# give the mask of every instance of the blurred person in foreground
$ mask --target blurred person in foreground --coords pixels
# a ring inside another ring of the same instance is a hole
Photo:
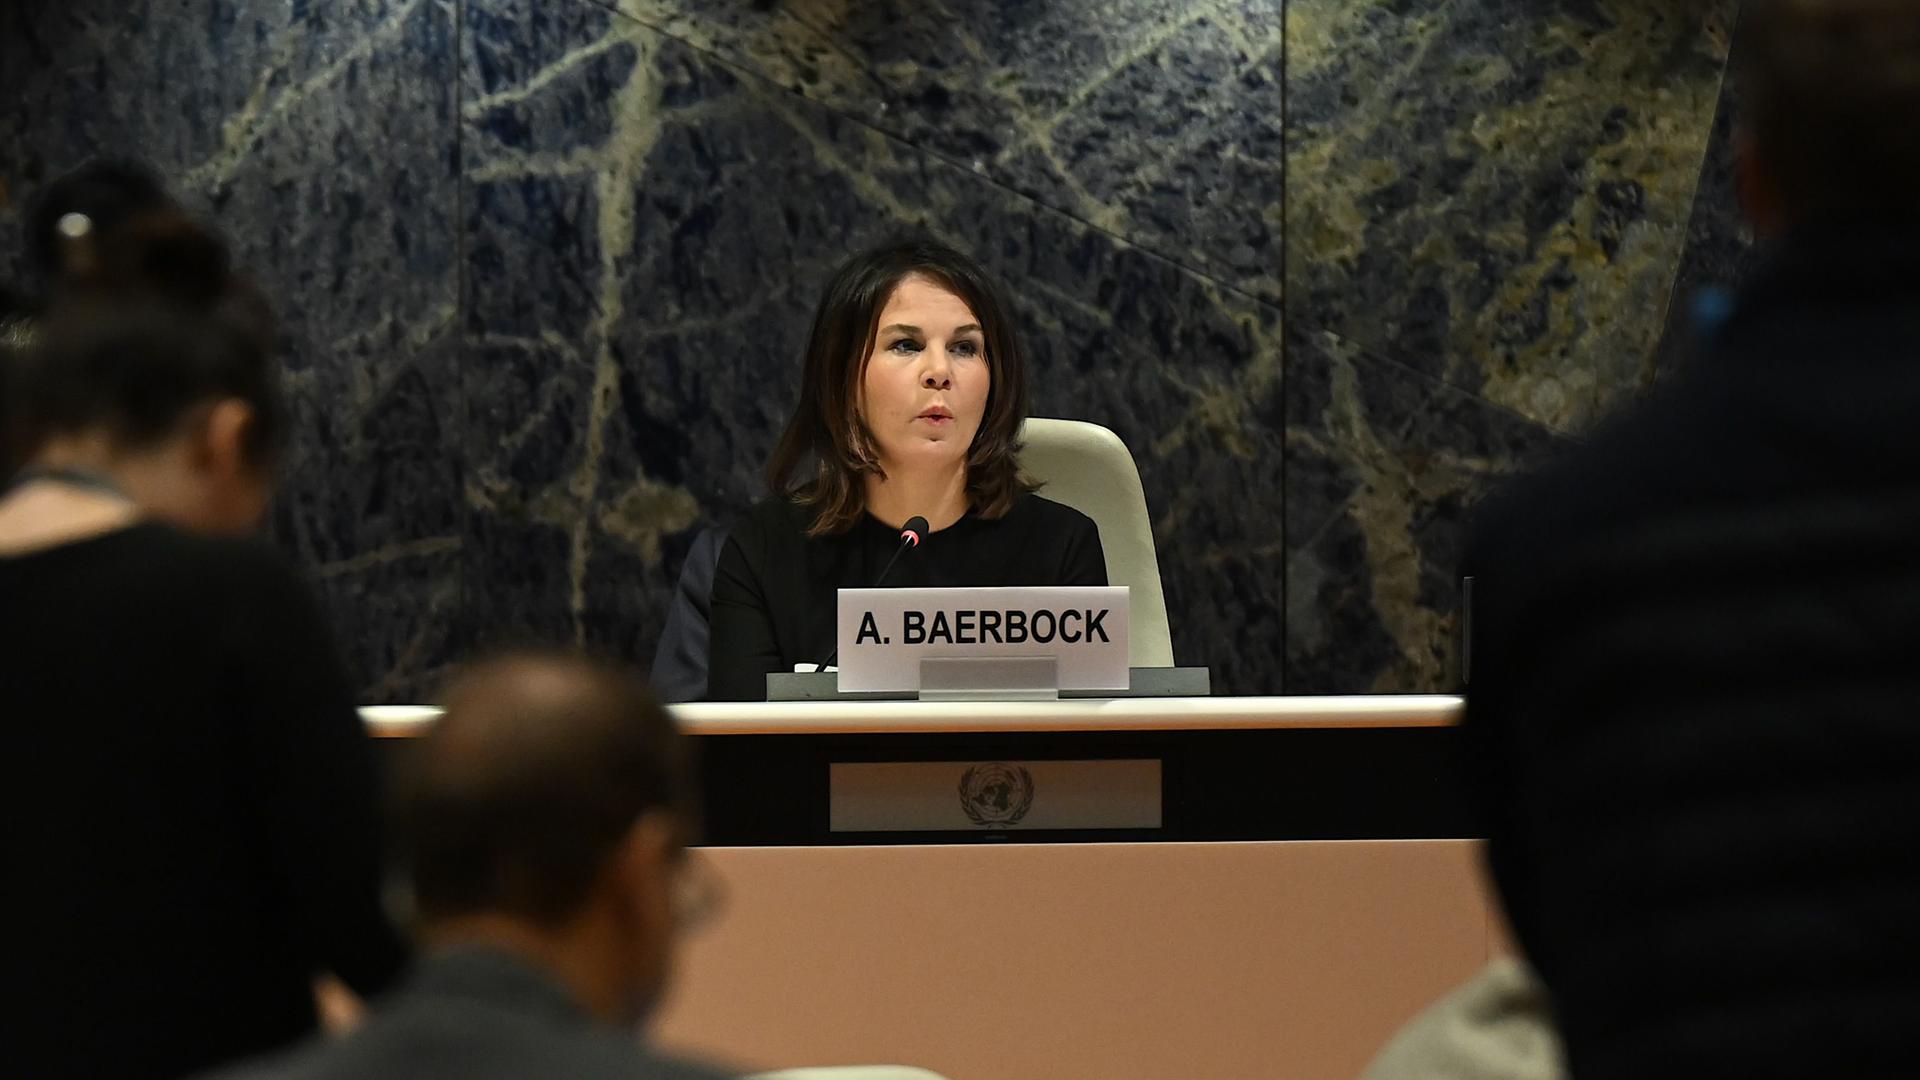
[[[1743,10],[1743,200],[1770,252],[1721,331],[1647,401],[1561,461],[1487,504],[1469,557],[1477,595],[1465,729],[1488,815],[1491,867],[1518,938],[1548,989],[1575,1077],[1911,1077],[1920,1059],[1920,672],[1912,655],[1920,618],[1920,10],[1911,0],[1758,0]]]
[[[636,679],[615,668],[564,655],[517,654],[480,665],[455,683],[446,696],[446,714],[423,739],[402,786],[424,956],[414,977],[349,1038],[315,1044],[232,1076],[232,1080],[611,1078],[700,1080],[721,1074],[654,1055],[641,1042],[637,1031],[669,983],[677,936],[711,909],[716,895],[685,847],[698,815],[687,740]]]
[[[86,234],[106,243],[124,225],[155,217],[182,213],[159,174],[146,164],[133,159],[102,157],[90,160],[48,184],[33,201],[28,214],[26,236],[30,270],[38,275],[40,292],[49,301],[57,299],[68,285],[88,281],[97,269],[102,251],[98,243],[76,243],[74,214],[85,218]]]
[[[7,405],[23,469],[0,492],[0,707],[7,724],[9,777],[0,794],[12,926],[6,971],[25,992],[9,1010],[4,1055],[13,1076],[174,1077],[292,1042],[315,1027],[314,978],[332,972],[362,995],[382,990],[402,969],[406,950],[381,909],[378,792],[373,757],[327,627],[307,586],[282,557],[251,538],[266,505],[286,424],[265,302],[230,274],[225,245],[191,221],[163,211],[99,237],[81,223],[68,238],[99,243],[78,275],[39,319],[33,340],[9,370]]]
[[[30,203],[25,220],[26,280],[5,283],[0,289],[0,347],[23,346],[30,339],[34,323],[48,304],[74,286],[95,281],[103,243],[109,243],[123,225],[181,213],[158,174],[145,164],[131,159],[95,158],[47,184]]]
[[[131,160],[98,157],[49,183],[31,203],[26,220],[26,280],[0,283],[0,482],[14,471],[17,438],[8,433],[7,385],[14,355],[26,348],[50,299],[96,280],[99,255],[122,226],[180,210],[157,174],[145,164]]]

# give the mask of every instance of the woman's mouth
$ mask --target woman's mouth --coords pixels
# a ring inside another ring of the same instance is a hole
[[[953,422],[953,414],[943,406],[934,406],[925,410],[916,417],[917,420],[926,422],[939,426]]]

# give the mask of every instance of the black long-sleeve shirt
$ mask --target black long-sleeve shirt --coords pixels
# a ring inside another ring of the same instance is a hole
[[[6,733],[3,797],[10,941],[5,966],[23,992],[10,1008],[5,1056],[38,1077],[161,1077],[182,1075],[290,1042],[315,1026],[310,979],[331,970],[362,995],[380,991],[399,974],[405,951],[379,905],[378,788],[370,745],[353,709],[348,684],[312,595],[288,565],[261,546],[147,524],[0,560],[0,721]]]
[[[715,700],[764,700],[767,673],[792,670],[796,663],[822,663],[835,648],[838,588],[870,588],[900,546],[899,531],[869,516],[843,533],[811,539],[804,535],[811,511],[787,500],[771,499],[758,504],[731,533],[721,553],[712,593],[708,698]],[[884,583],[887,587],[950,587],[1107,585],[1104,555],[1095,523],[1074,509],[1035,495],[1023,495],[997,520],[969,513],[951,527],[932,533],[899,560]]]

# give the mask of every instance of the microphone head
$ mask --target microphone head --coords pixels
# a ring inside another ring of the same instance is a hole
[[[905,522],[900,533],[902,541],[912,546],[917,547],[921,540],[930,529],[928,520],[922,516],[914,516]]]

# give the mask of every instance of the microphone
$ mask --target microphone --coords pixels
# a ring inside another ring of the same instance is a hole
[[[928,520],[921,516],[915,516],[908,519],[901,528],[899,535],[900,543],[894,553],[870,587],[877,588],[882,585],[902,554],[911,549],[916,548],[930,529]]]
[[[883,585],[892,569],[906,551],[917,547],[931,528],[926,517],[916,515],[905,522],[899,533],[900,543],[870,587],[877,588]],[[816,665],[815,672],[823,671],[837,659],[837,640],[826,660]]]

